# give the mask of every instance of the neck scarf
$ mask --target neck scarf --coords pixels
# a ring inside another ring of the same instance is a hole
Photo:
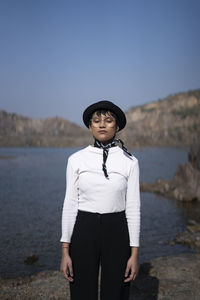
[[[110,178],[108,176],[106,165],[106,161],[108,156],[109,150],[109,148],[114,147],[116,146],[116,142],[121,144],[123,151],[130,156],[132,156],[132,155],[127,149],[124,145],[124,142],[120,139],[113,139],[110,143],[105,145],[101,142],[96,139],[95,139],[94,143],[94,147],[100,148],[103,149],[103,160],[102,169],[106,178]]]

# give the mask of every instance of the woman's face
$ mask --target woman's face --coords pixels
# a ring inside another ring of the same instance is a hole
[[[119,127],[117,126],[115,118],[108,112],[105,114],[97,115],[96,111],[92,116],[91,122],[89,128],[93,135],[96,139],[103,143],[107,143],[111,140],[112,140],[116,133],[119,129]]]

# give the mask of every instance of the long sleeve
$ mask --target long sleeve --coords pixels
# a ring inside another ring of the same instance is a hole
[[[78,180],[78,171],[74,170],[74,169],[69,158],[66,171],[66,191],[63,205],[62,216],[62,236],[60,240],[62,242],[66,242],[70,243],[71,237],[76,219],[78,208],[78,188],[77,184]]]
[[[127,187],[126,202],[126,210],[125,208],[129,232],[130,242],[130,246],[134,246],[138,247],[139,246],[140,226],[140,196],[139,175],[139,165],[137,160],[135,161],[134,161],[131,167],[128,179]]]

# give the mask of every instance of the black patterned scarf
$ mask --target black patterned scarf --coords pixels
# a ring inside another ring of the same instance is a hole
[[[105,145],[101,142],[96,139],[95,139],[94,143],[94,147],[95,147],[103,149],[103,160],[102,169],[106,178],[110,178],[108,176],[106,165],[106,161],[108,156],[109,150],[109,148],[117,146],[116,145],[116,143],[120,143],[124,152],[130,156],[132,156],[132,155],[127,149],[124,145],[124,142],[120,139],[113,139],[110,143]]]

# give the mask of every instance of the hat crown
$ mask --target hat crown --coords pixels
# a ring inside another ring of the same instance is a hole
[[[83,121],[87,128],[88,127],[89,127],[91,116],[94,112],[98,110],[103,109],[113,112],[117,117],[117,124],[119,127],[119,131],[123,129],[125,127],[126,123],[126,117],[123,111],[116,105],[110,101],[106,100],[102,100],[93,104],[92,104],[86,108],[83,114]]]

